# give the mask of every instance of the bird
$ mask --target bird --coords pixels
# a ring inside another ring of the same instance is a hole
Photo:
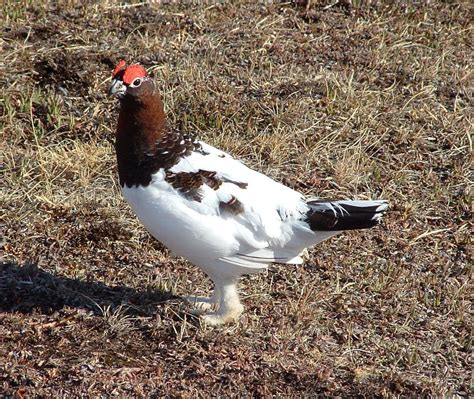
[[[113,71],[108,95],[118,98],[120,106],[115,137],[115,144],[119,181],[122,194],[137,217],[152,236],[166,246],[173,255],[183,257],[201,269],[215,285],[211,297],[190,296],[185,298],[206,325],[217,326],[238,321],[244,309],[239,297],[237,286],[240,276],[265,271],[272,263],[289,264],[302,264],[305,250],[345,230],[366,229],[377,225],[388,208],[388,202],[384,200],[327,200],[306,197],[300,193],[247,166],[227,153],[197,139],[193,134],[174,128],[167,120],[160,91],[143,66],[120,60]]]

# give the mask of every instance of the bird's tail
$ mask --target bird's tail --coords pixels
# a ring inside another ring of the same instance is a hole
[[[377,225],[388,207],[388,202],[384,200],[367,200],[363,201],[353,200],[336,201],[314,200],[310,200],[307,204],[310,208],[306,216],[306,220],[313,231],[338,231],[369,228]]]

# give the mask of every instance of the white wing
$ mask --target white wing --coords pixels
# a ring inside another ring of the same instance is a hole
[[[304,220],[304,216],[309,209],[303,196],[299,193],[249,168],[229,155],[206,144],[201,142],[203,152],[194,152],[169,170],[174,173],[195,173],[201,171],[215,172],[221,183],[217,189],[204,184],[200,189],[200,200],[196,201],[181,194],[186,205],[202,215],[218,216],[229,221],[228,228],[233,229],[234,235],[240,247],[232,254],[221,259],[229,263],[244,267],[260,268],[272,262],[287,263],[302,263],[299,255],[303,249],[335,234],[331,232],[315,234]],[[231,206],[238,210],[232,213]],[[229,208],[222,205],[230,204]]]

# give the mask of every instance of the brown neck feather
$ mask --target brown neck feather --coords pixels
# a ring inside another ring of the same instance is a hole
[[[160,95],[156,94],[147,96],[139,100],[125,97],[121,102],[121,106],[116,135],[116,151],[120,181],[121,185],[133,186],[134,185],[148,185],[151,179],[151,175],[158,170],[155,154],[157,144],[165,131],[166,120]]]
[[[129,187],[138,186],[147,186],[152,181],[152,175],[162,168],[167,169],[178,163],[180,158],[189,154],[197,144],[192,138],[170,129],[167,124],[162,101],[158,91],[154,89],[153,93],[137,98],[126,97],[122,99],[116,135],[116,150],[120,183]]]
[[[166,124],[166,116],[164,112],[163,104],[159,92],[139,100],[126,98],[122,99],[117,130],[117,145],[131,144],[153,148],[164,132]],[[132,148],[128,147],[127,152]]]

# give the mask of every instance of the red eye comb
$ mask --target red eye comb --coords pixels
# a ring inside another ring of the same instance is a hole
[[[144,67],[138,64],[134,64],[127,67],[124,74],[122,79],[125,84],[130,84],[137,78],[139,78],[147,76],[147,75],[146,71]]]
[[[113,78],[121,71],[126,69],[126,65],[127,65],[125,60],[120,60],[118,64],[116,66],[113,72],[112,77]]]

